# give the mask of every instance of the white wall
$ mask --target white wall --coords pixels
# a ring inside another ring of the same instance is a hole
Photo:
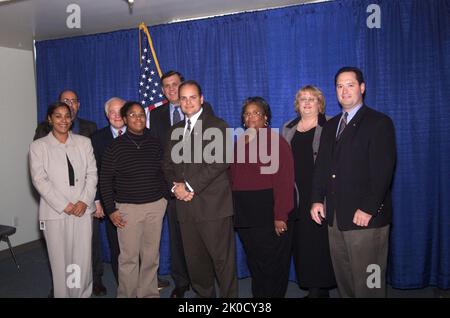
[[[40,235],[38,225],[38,202],[29,177],[28,160],[28,149],[33,137],[36,126],[37,110],[35,77],[32,51],[0,47],[0,224],[13,225],[15,217],[17,222],[17,233],[10,238],[13,246],[23,244],[38,239]],[[0,242],[0,251],[8,248],[5,242]]]

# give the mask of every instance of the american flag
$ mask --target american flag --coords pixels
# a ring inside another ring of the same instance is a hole
[[[149,127],[149,121],[150,111],[155,108],[162,105],[167,102],[163,94],[160,81],[160,78],[162,74],[156,56],[148,30],[144,23],[139,24],[140,54],[140,64],[139,87],[139,96],[141,104],[144,106],[147,116],[147,127]]]

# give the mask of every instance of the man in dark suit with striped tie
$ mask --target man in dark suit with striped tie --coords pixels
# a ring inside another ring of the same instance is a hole
[[[365,84],[362,71],[355,67],[344,67],[339,70],[335,77],[336,94],[342,109],[342,113],[329,120],[323,129],[318,157],[316,161],[313,182],[311,216],[316,223],[321,224],[326,219],[328,225],[331,257],[338,287],[341,297],[386,297],[386,285],[385,278],[392,207],[390,186],[393,175],[396,157],[394,125],[388,116],[368,107],[364,102]],[[326,199],[326,210],[323,204]]]

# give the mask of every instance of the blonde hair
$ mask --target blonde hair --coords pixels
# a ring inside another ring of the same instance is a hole
[[[325,112],[325,98],[321,90],[318,88],[312,85],[306,85],[297,91],[294,102],[294,108],[297,113],[299,113],[299,104],[298,99],[301,93],[306,92],[308,92],[316,96],[318,100],[319,104],[319,113],[324,114]]]

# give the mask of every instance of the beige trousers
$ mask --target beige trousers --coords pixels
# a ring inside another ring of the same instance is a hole
[[[135,204],[117,203],[116,205],[121,214],[122,218],[127,222],[124,228],[117,230],[120,249],[118,264],[119,285],[117,292],[117,297],[122,298],[135,298],[160,297],[157,282],[157,272],[159,265],[159,259],[160,255],[159,251],[163,219],[167,204],[167,200],[163,198],[154,202],[143,204]]]
[[[89,298],[92,293],[92,274],[91,251],[92,225],[92,214],[86,212],[82,217],[68,216],[64,219],[40,221],[46,242],[51,268],[53,278],[54,298]]]

